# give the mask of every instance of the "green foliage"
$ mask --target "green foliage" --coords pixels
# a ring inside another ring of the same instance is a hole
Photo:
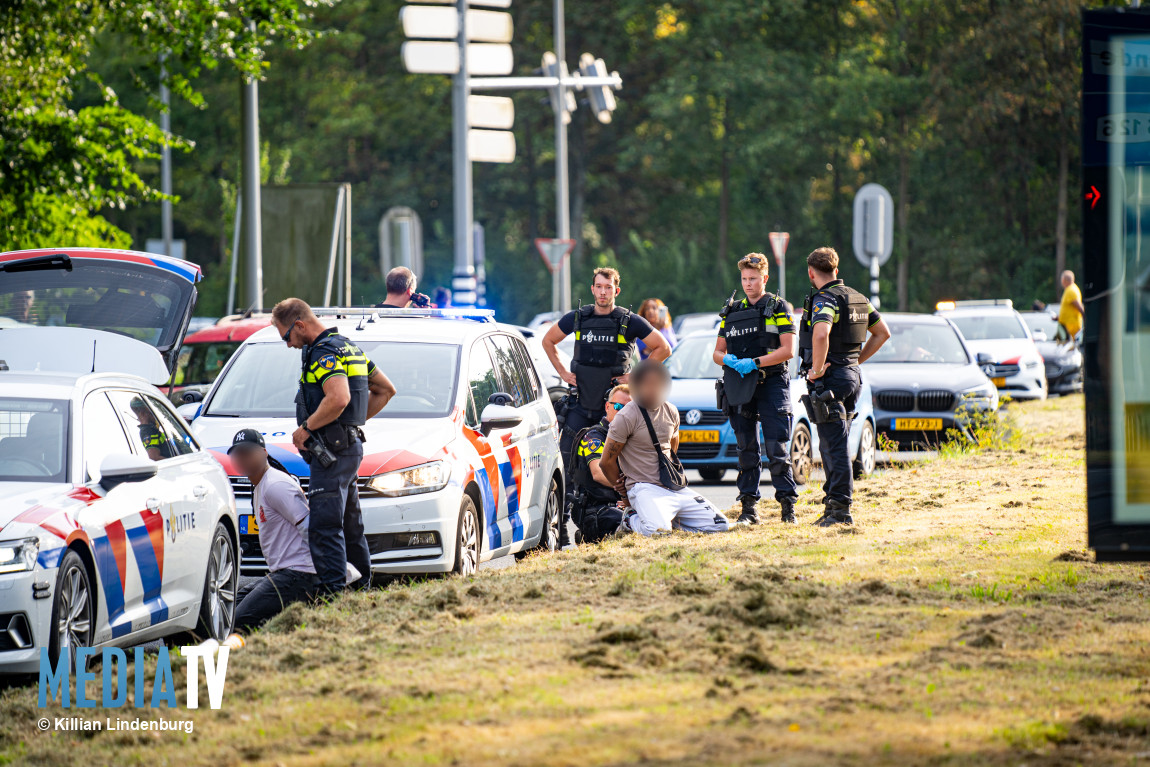
[[[994,451],[1016,451],[1023,445],[1023,434],[1017,423],[1013,412],[1005,408],[993,412],[976,408],[960,407],[955,416],[964,424],[964,428],[947,430],[947,441],[940,446],[940,454],[944,457],[955,457],[977,452]]]

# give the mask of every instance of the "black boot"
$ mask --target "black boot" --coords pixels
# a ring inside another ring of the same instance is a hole
[[[794,511],[795,499],[789,498],[785,498],[780,501],[781,509],[781,521],[785,524],[796,524],[796,520]]]
[[[758,499],[748,495],[744,495],[739,498],[742,505],[742,510],[735,524],[746,525],[756,525],[760,523],[756,508]]]
[[[825,503],[823,515],[816,520],[814,524],[821,527],[829,527],[840,524],[853,525],[853,519],[850,509],[850,505],[837,500],[827,499]]]

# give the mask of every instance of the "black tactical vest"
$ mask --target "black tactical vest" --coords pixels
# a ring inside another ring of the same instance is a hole
[[[773,317],[781,308],[785,311],[785,307],[777,296],[768,293],[757,305],[751,305],[745,298],[741,303],[727,306],[722,312],[724,332],[728,352],[740,358],[759,358],[781,347],[779,328],[773,324],[767,325],[766,320]],[[780,364],[761,369],[767,374],[783,373],[785,366]]]
[[[811,311],[814,298],[820,294],[832,297],[837,307],[837,317],[832,325],[829,336],[828,354],[844,355],[853,362],[857,361],[858,355],[866,339],[869,313],[869,301],[863,294],[839,282],[825,287],[809,295],[805,302],[803,318],[800,326],[799,345],[805,361],[809,361],[809,354],[813,349],[813,319]]]
[[[351,397],[349,403],[337,419],[338,423],[349,426],[362,426],[366,421],[368,398],[369,361],[365,354],[354,344],[331,328],[322,333],[313,343],[303,348],[301,355],[302,366],[297,403],[297,423],[302,425],[319,406],[324,397],[322,384],[319,380],[328,364],[322,361],[331,356],[342,366],[346,374]]]
[[[575,311],[575,338],[572,371],[576,376],[580,406],[593,414],[603,407],[613,378],[626,374],[629,370],[636,343],[626,340],[627,329],[631,314],[629,310],[617,306],[610,314],[602,315],[595,313],[594,306],[584,306]]]

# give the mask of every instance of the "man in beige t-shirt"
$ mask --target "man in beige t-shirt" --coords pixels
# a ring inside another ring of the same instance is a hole
[[[623,526],[645,535],[676,529],[692,532],[722,532],[729,528],[726,518],[705,498],[686,487],[676,491],[664,486],[660,479],[659,450],[667,457],[678,448],[679,415],[675,406],[666,401],[670,386],[670,374],[659,361],[645,360],[631,372],[632,400],[616,415],[609,428],[600,467],[608,479],[618,485],[622,479],[635,513],[624,518]],[[643,415],[644,407],[650,418],[659,444],[653,443]]]

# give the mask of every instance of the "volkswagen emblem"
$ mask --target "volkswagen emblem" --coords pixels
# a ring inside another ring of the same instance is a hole
[[[686,413],[685,420],[688,425],[697,425],[700,421],[702,417],[701,411],[697,409],[692,409]]]

